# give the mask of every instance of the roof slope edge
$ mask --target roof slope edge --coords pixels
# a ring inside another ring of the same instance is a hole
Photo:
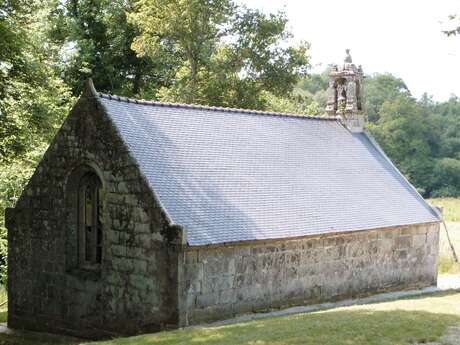
[[[138,172],[144,183],[148,186],[152,196],[155,202],[161,209],[164,215],[169,226],[180,227],[182,233],[181,236],[182,242],[186,241],[186,232],[184,228],[178,224],[175,223],[166,208],[161,201],[148,179],[145,175],[138,161],[129,144],[121,133],[118,127],[109,114],[108,110],[105,105],[101,102],[99,97],[95,89],[91,79],[89,79],[86,84],[85,90],[81,98],[95,98],[97,103],[107,119],[112,125],[113,129],[117,135],[126,147],[132,160],[137,167]]]
[[[441,221],[442,217],[436,209],[426,201],[423,197],[398,168],[394,164],[381,147],[376,140],[369,131],[365,130],[364,129],[363,133],[369,141],[377,150],[382,156],[395,170],[412,190],[415,194],[426,207]]]

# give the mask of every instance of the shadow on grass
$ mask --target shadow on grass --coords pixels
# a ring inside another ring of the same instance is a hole
[[[0,345],[60,345],[77,345],[82,343],[82,341],[74,338],[67,337],[43,333],[29,332],[18,331],[8,334],[0,333]]]
[[[186,329],[149,335],[126,338],[121,338],[96,344],[139,345],[152,345],[201,344],[206,345],[217,344],[221,345],[240,344],[275,345],[288,344],[337,345],[352,344],[356,345],[391,344],[413,344],[417,342],[429,342],[438,339],[445,331],[447,327],[460,322],[460,315],[441,314],[422,311],[405,311],[401,310],[379,311],[364,308],[360,310],[348,310],[328,311],[257,320],[248,322],[216,327]]]

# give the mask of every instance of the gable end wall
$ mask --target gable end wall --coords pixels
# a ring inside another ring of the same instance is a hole
[[[156,202],[150,190],[112,124],[97,101],[90,97],[82,97],[77,103],[50,146],[24,191],[15,208],[8,210],[9,270],[9,302],[8,325],[13,328],[23,328],[73,334],[80,336],[97,337],[115,334],[128,334],[157,330],[177,323],[177,250],[175,245],[167,241],[164,236],[170,229],[165,215]],[[92,166],[103,181],[103,261],[99,273],[84,271],[75,266],[77,251],[75,234],[77,230],[75,218],[72,214],[75,210],[69,199],[75,197],[68,188],[71,172],[83,164]]]

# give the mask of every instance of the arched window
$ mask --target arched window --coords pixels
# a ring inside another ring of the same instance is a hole
[[[93,172],[87,172],[80,179],[78,187],[78,256],[79,266],[83,268],[93,268],[98,267],[102,260],[102,244],[101,199],[101,182],[97,175]]]

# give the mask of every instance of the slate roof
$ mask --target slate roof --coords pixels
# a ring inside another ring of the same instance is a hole
[[[98,98],[115,125],[163,207],[173,223],[184,227],[189,245],[193,246],[252,240],[260,240],[369,229],[440,221],[436,214],[365,133],[350,133],[338,120],[231,109],[136,101],[98,93]]]

